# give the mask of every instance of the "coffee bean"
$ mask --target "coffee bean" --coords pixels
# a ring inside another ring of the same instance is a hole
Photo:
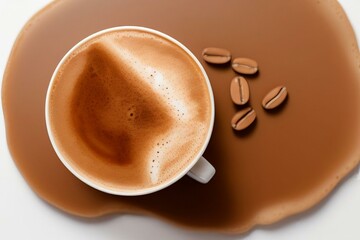
[[[270,91],[264,98],[262,102],[262,106],[266,109],[273,109],[277,107],[281,104],[283,103],[287,96],[287,91],[286,87],[282,86],[278,86]]]
[[[230,92],[231,98],[234,103],[238,105],[242,105],[246,104],[249,100],[250,90],[249,91],[249,86],[245,78],[238,76],[231,81],[230,90]]]
[[[238,131],[242,130],[246,128],[252,124],[256,118],[256,114],[255,110],[250,107],[249,107],[240,111],[235,114],[231,121],[232,128]]]
[[[230,61],[231,59],[231,52],[225,49],[217,48],[210,47],[212,48],[207,48],[203,50],[202,55],[204,60],[209,63],[216,64],[224,64]]]
[[[233,60],[232,65],[233,70],[238,73],[243,74],[255,74],[258,70],[258,63],[255,61],[251,59],[247,58],[237,58]]]

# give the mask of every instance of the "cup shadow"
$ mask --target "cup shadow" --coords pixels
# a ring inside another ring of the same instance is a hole
[[[168,222],[159,221],[168,228],[172,228],[171,231],[188,234],[191,234],[191,239],[197,240],[208,239],[227,239],[231,240],[240,239],[245,239],[258,230],[263,230],[271,232],[278,231],[283,228],[287,227],[301,221],[305,221],[312,218],[314,216],[325,207],[334,195],[336,195],[342,185],[351,178],[355,176],[359,172],[359,167],[357,167],[349,174],[341,180],[340,184],[337,185],[326,198],[319,202],[318,204],[302,213],[299,213],[272,224],[270,225],[260,225],[256,226],[249,231],[242,234],[224,234],[213,232],[195,232],[185,229],[180,229],[172,225],[168,225]],[[85,218],[72,215],[66,213],[54,207],[49,204],[46,204],[60,214],[75,221],[90,225],[97,224],[105,222],[113,221],[123,216],[116,213],[106,215],[95,218]],[[195,214],[195,217],[199,218],[200,217]],[[171,191],[165,195],[172,193]],[[206,213],[205,215],[209,217]]]

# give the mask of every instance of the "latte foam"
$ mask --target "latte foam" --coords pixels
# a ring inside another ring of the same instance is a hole
[[[101,35],[85,43],[69,56],[60,68],[54,81],[50,99],[51,107],[50,115],[55,142],[71,166],[84,177],[107,189],[132,191],[154,187],[171,180],[186,168],[200,152],[209,134],[212,114],[211,102],[205,78],[194,60],[181,48],[169,40],[154,34],[137,30],[122,30]]]

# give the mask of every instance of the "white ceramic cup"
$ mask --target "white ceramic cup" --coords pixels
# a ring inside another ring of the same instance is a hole
[[[135,26],[121,26],[102,30],[87,37],[75,45],[62,59],[55,70],[50,81],[46,97],[45,111],[46,125],[48,134],[52,145],[59,158],[69,171],[82,181],[92,187],[99,190],[110,194],[126,196],[134,196],[147,194],[158,191],[167,187],[174,183],[187,174],[187,175],[201,183],[208,183],[215,173],[215,168],[202,156],[209,142],[212,132],[214,123],[215,111],[214,98],[210,82],[206,73],[200,62],[198,60],[191,52],[191,51],[182,44],[173,38],[161,32],[147,28]],[[118,31],[122,30],[138,30],[158,35],[172,42],[181,48],[196,62],[204,77],[206,82],[211,104],[211,116],[208,133],[202,147],[192,161],[187,166],[184,170],[173,176],[172,179],[154,187],[143,189],[139,189],[135,191],[130,191],[122,189],[108,189],[104,186],[100,186],[95,182],[85,176],[82,175],[73,168],[66,157],[62,154],[57,145],[52,132],[51,121],[49,115],[51,106],[49,103],[50,96],[54,81],[60,68],[68,57],[82,45],[92,39],[109,32]]]

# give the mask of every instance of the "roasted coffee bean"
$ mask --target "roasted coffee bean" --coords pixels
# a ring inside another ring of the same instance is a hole
[[[255,74],[258,70],[258,63],[255,61],[251,59],[247,58],[237,58],[233,60],[232,65],[233,70],[238,73],[243,74]]]
[[[249,107],[240,111],[235,114],[231,121],[232,128],[238,131],[242,130],[246,128],[252,124],[254,122],[256,118],[256,114],[255,110],[250,107]]]
[[[288,95],[286,87],[282,86],[278,86],[270,91],[264,98],[262,102],[262,106],[266,109],[273,109],[277,107],[283,103],[287,96]]]
[[[220,48],[216,48],[210,47],[212,48],[207,48],[203,50],[202,55],[204,60],[209,63],[216,64],[224,64],[230,61],[231,59],[231,54],[228,50]]]
[[[242,76],[238,76],[232,79],[230,87],[230,92],[231,98],[234,103],[238,105],[242,105],[246,104],[249,100],[250,90],[249,91],[249,86],[245,78],[241,77]]]

